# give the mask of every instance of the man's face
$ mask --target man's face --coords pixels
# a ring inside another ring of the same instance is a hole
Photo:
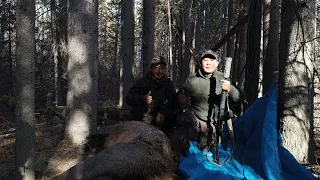
[[[155,78],[160,79],[164,77],[167,71],[167,68],[165,64],[160,63],[160,64],[153,66],[152,67],[152,73]]]
[[[217,59],[214,57],[206,57],[204,58],[203,58],[201,62],[201,66],[204,72],[208,74],[212,74],[216,69],[219,63]]]

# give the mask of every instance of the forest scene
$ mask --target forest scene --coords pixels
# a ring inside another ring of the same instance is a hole
[[[281,179],[291,179],[285,174],[290,174],[297,179],[320,179],[320,1],[312,0],[134,0],[0,0],[0,180],[25,179],[105,179],[109,180],[128,179],[164,180],[169,179],[206,179],[184,171],[185,164],[191,164],[191,154],[212,151],[212,158],[221,168],[225,164],[219,161],[219,149],[228,137],[230,157],[242,165],[246,165],[262,179],[278,179],[274,171],[268,171],[268,165],[279,166]],[[260,166],[256,169],[250,161],[238,161],[236,151],[240,149],[236,144],[245,143],[244,153],[249,151],[245,148],[259,147],[259,151],[276,154],[264,148],[263,140],[257,144],[250,142],[249,131],[253,137],[259,134],[276,142],[277,160],[259,158]],[[285,166],[283,154],[290,154],[291,162],[296,162],[300,170]],[[254,125],[237,125],[235,121],[246,123],[246,117]],[[232,179],[251,179],[243,173]],[[270,125],[276,126],[267,135],[263,134]],[[199,147],[204,136],[207,149]],[[199,98],[199,92],[207,91],[211,93]],[[274,118],[272,122],[261,121],[268,116]],[[214,174],[210,179],[226,179]],[[194,104],[204,101],[208,103],[198,107]],[[203,79],[194,83],[194,79],[199,78],[199,72]],[[202,115],[209,119],[205,122],[201,119]],[[258,108],[264,109],[263,118]],[[148,76],[155,81],[147,81]],[[269,106],[264,107],[264,99]],[[246,129],[240,132],[239,127]],[[213,84],[212,77],[216,78]]]

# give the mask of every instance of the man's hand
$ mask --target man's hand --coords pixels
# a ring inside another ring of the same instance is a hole
[[[228,92],[229,93],[231,89],[231,86],[230,81],[226,80],[221,80],[221,85],[222,89]]]
[[[187,102],[187,98],[185,94],[183,88],[180,93],[178,95],[177,100],[180,105],[188,103]]]
[[[163,114],[159,112],[157,115],[155,120],[157,124],[163,124],[164,119],[164,115]]]
[[[149,93],[145,95],[144,96],[144,102],[148,105],[152,103],[152,99],[151,92],[150,90]]]

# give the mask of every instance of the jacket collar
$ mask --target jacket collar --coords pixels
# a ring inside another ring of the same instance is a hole
[[[212,73],[213,74],[207,75],[205,74],[202,69],[199,69],[198,72],[199,75],[203,78],[207,79],[213,77],[211,76],[216,76],[216,74],[217,70]]]
[[[152,72],[150,70],[146,75],[146,77],[151,79],[158,83],[162,81],[164,81],[168,79],[164,76],[163,78],[159,79],[153,76]]]

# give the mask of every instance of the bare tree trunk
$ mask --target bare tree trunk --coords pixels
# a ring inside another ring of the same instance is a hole
[[[210,15],[212,12],[211,10],[210,12],[210,8],[211,2],[210,4],[209,0],[204,0],[203,4],[204,4],[203,10],[207,13],[204,16],[204,24],[203,31],[204,31],[203,33],[204,37],[210,37],[210,26],[211,22]],[[204,45],[204,49],[206,49],[210,46],[211,42],[210,43],[210,38],[204,38],[203,41]]]
[[[10,86],[9,84],[10,92],[10,93],[14,93],[14,78],[13,65],[12,48],[12,30],[13,32],[11,25],[11,16],[12,18],[11,9],[12,8],[11,3],[8,3],[8,17],[9,21],[8,28],[8,41],[9,45],[8,52],[9,68],[9,78]]]
[[[239,47],[237,57],[238,58],[237,65],[236,70],[237,68],[236,74],[235,72],[236,78],[236,85],[244,92],[245,73],[246,62],[246,58],[247,40],[247,26],[243,26],[245,27],[239,30]],[[245,15],[247,11],[247,3],[242,3],[240,9],[239,15],[239,19],[242,19]]]
[[[68,6],[68,53],[69,57],[68,66],[68,82],[67,105],[67,114],[65,135],[67,140],[70,140],[71,143],[81,147],[90,133],[95,134],[96,132],[97,110],[97,72],[98,50],[98,0],[91,1],[91,3],[84,0],[70,0]],[[83,11],[84,7],[88,11]]]
[[[58,48],[59,44],[57,42],[58,38],[57,37],[58,32],[57,31],[57,17],[56,6],[56,2],[55,0],[51,0],[50,3],[51,19],[51,23],[52,41],[51,45],[52,47],[52,53],[54,64],[54,71],[55,91],[55,103],[53,103],[57,106],[61,105],[61,100],[60,102],[61,96],[60,85],[58,61]]]
[[[150,69],[151,61],[154,55],[154,42],[155,22],[155,1],[153,0],[143,0],[143,12],[142,31],[142,52],[143,70],[143,74],[146,74]]]
[[[195,8],[196,10],[196,5],[195,1],[191,1],[190,13],[188,19],[189,23],[187,24],[186,37],[186,43],[185,54],[184,59],[188,61],[185,62],[190,62],[185,65],[187,66],[185,70],[186,72],[187,73],[185,78],[187,78],[190,74],[195,72],[196,61],[195,58],[195,41],[194,43],[195,35],[195,31],[196,17],[196,13]],[[187,71],[188,70],[190,71]]]
[[[266,50],[265,58],[263,66],[263,94],[267,93],[267,92],[272,86],[276,79],[275,78],[275,71],[278,71],[279,65],[279,44],[280,36],[279,32],[280,14],[280,1],[278,0],[271,0],[270,17],[269,29],[268,38],[268,42]]]
[[[247,100],[250,106],[257,98],[258,96],[259,72],[260,60],[260,51],[261,29],[261,21],[262,9],[262,5],[260,0],[250,0],[249,3],[249,8],[248,13],[249,11],[248,29],[248,33],[247,31],[248,37],[248,41],[246,56],[245,83],[245,92]]]
[[[115,46],[114,44],[115,49],[114,54],[113,75],[115,78],[119,78],[119,66],[120,62],[119,53],[120,49],[119,51],[120,44],[119,41],[119,36],[121,29],[120,31],[121,25],[121,19],[119,22],[119,18],[116,18],[115,35]],[[118,10],[120,13],[121,16],[121,5],[119,2],[119,8]]]
[[[67,6],[66,1],[62,0],[60,0],[59,3],[59,12],[56,8],[56,34],[55,32],[57,56],[55,67],[56,82],[57,93],[56,96],[56,105],[65,105],[66,103],[66,90],[67,82],[65,77],[64,79],[64,74],[68,73],[67,72],[67,63],[68,59],[67,50],[67,40],[68,42],[67,35]]]
[[[246,58],[247,40],[247,28],[243,28],[245,29],[240,33],[239,52],[239,56],[238,71],[238,86],[244,91],[245,74],[247,72],[245,71],[246,65]]]
[[[283,127],[283,146],[289,150],[300,163],[314,163],[313,130],[313,99],[314,95],[313,76],[314,67],[312,62],[314,59],[314,42],[315,34],[314,30],[315,20],[315,1],[299,1],[282,0],[281,19],[280,48],[279,68],[280,70],[279,79],[279,116]]]
[[[314,44],[315,50],[314,57],[315,55],[314,67],[315,65],[314,78],[314,83],[313,81],[315,91],[313,112],[314,122],[313,122],[315,130],[314,131],[315,135],[316,135],[320,134],[320,129],[317,127],[320,127],[320,72],[320,49],[315,47],[319,47],[320,43],[320,39],[317,39]],[[316,37],[320,37],[320,19],[318,19],[315,24],[316,26],[315,30],[316,34]],[[316,17],[319,17],[320,15],[320,1],[318,0],[316,6],[317,7],[316,12]]]
[[[205,17],[203,13],[204,11],[207,14],[208,11],[206,10],[207,6],[205,6],[206,1],[196,1],[197,5],[197,17],[195,31],[195,51],[196,57],[202,56],[201,55],[202,47],[205,46],[205,40],[209,39],[204,37],[206,37],[204,31],[205,31],[204,22],[205,21],[204,19]],[[200,66],[199,61],[197,61],[198,63],[198,69]]]
[[[181,76],[181,82],[185,81],[185,80],[190,73],[191,52],[192,50],[192,38],[194,27],[194,22],[191,18],[192,14],[191,9],[192,11],[193,0],[187,0],[183,2],[183,11],[181,15],[182,21],[181,19],[182,37],[182,48],[183,56],[181,64],[181,68],[182,68],[180,72]]]
[[[173,54],[172,45],[173,47],[172,42],[172,29],[171,25],[172,27],[171,18],[171,9],[170,0],[167,0],[167,12],[168,18],[169,40],[169,59],[170,69],[169,67],[170,76],[172,79],[173,81],[173,69],[175,66],[173,63],[173,57],[171,56],[173,56],[172,52]]]
[[[234,18],[234,2],[233,0],[229,0],[228,3],[228,29],[229,31],[231,27],[232,29],[234,22],[233,24]],[[227,50],[226,54],[227,56],[232,58],[232,60],[234,56],[234,52],[235,42],[234,41],[235,39],[233,35],[228,41],[227,44]]]
[[[35,179],[35,103],[35,1],[21,0],[17,0],[17,9],[16,13],[17,25],[17,62],[16,66],[17,70],[16,77],[17,78],[16,85],[16,111],[16,145],[15,149],[16,167],[16,179],[24,179],[26,180]]]
[[[221,17],[220,28],[220,37],[223,37],[226,33],[227,35],[228,19],[228,1],[226,0],[227,1],[222,1],[221,5],[222,19]],[[219,70],[222,71],[224,70],[225,62],[225,58],[227,54],[227,44],[223,44],[220,51],[220,59]]]
[[[69,0],[67,5],[68,9],[68,78],[67,105],[67,112],[64,139],[56,149],[56,151],[52,158],[49,160],[47,168],[43,175],[49,178],[65,171],[82,160],[83,149],[87,139],[90,134],[96,134],[97,127],[97,99],[98,49],[98,0],[94,0],[90,2],[83,0]],[[65,147],[69,148],[69,152],[65,152]],[[86,8],[86,12],[82,10]]]
[[[124,98],[129,90],[132,80],[133,82],[132,66],[134,59],[134,16],[133,12],[134,6],[133,0],[122,0],[122,13],[121,11],[122,16],[121,39],[121,55],[120,55],[122,60],[120,64],[120,90],[119,107],[121,107],[126,104],[125,102],[125,98]]]

